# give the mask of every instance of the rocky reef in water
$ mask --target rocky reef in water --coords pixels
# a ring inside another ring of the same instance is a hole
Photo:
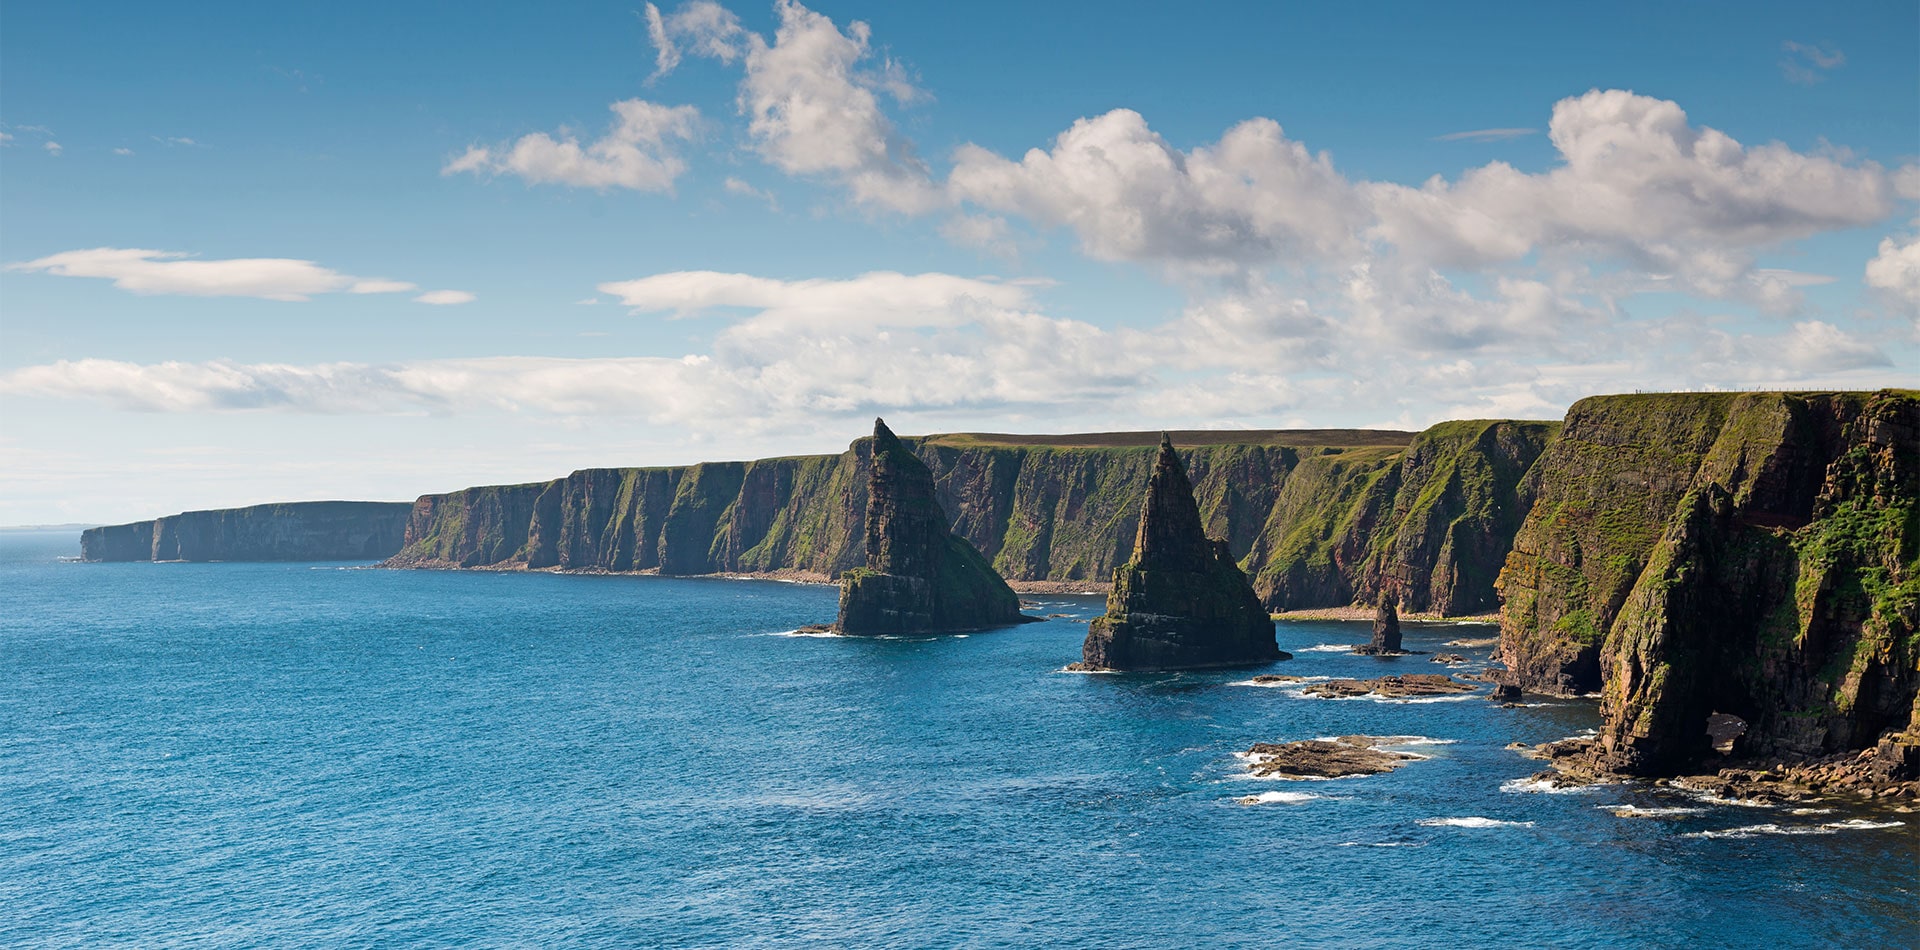
[[[1593,768],[1635,775],[1671,775],[1698,769],[1715,758],[1705,726],[1714,712],[1738,718],[1746,727],[1727,754],[1737,759],[1799,763],[1875,750],[1890,782],[1916,779],[1920,667],[1920,405],[1913,392],[1674,394],[1597,397],[1579,401],[1522,490],[1533,502],[1502,573],[1502,654],[1514,686],[1557,695],[1600,692],[1604,724],[1587,753]]]
[[[82,558],[89,561],[246,561],[381,560],[396,554],[402,546],[411,506],[407,503],[325,501],[270,504],[242,508],[185,512],[148,521],[87,529],[81,536]]]
[[[995,627],[1023,622],[1017,595],[972,546],[951,531],[948,520],[935,495],[932,472],[877,418],[871,443],[865,537],[866,565],[843,574],[835,632],[852,635],[937,632]]]
[[[1207,538],[1185,469],[1169,440],[1163,440],[1149,481],[1130,560],[1115,579],[1105,615],[1092,621],[1083,645],[1082,668],[1096,670],[1173,670],[1259,664],[1286,658],[1277,648],[1274,624],[1231,555],[1225,541]]]

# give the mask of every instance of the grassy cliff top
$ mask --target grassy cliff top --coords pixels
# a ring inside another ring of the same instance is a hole
[[[1351,448],[1374,447],[1404,448],[1417,433],[1409,431],[1378,429],[1313,429],[1291,430],[1224,429],[1220,430],[1170,430],[1165,434],[1180,448],[1216,445],[1277,445],[1297,447],[1334,447]],[[1158,447],[1162,434],[1159,430],[1147,431],[1058,434],[959,433],[929,435],[916,440],[921,443],[955,448],[984,447],[1124,448],[1135,447]]]

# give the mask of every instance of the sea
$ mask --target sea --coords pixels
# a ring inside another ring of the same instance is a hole
[[[1254,686],[1254,672],[1329,678],[1443,670],[1426,656],[1380,659],[1345,652],[1369,633],[1365,623],[1285,622],[1278,637],[1295,658],[1263,670],[1137,675],[1067,673],[1100,597],[1029,595],[1044,623],[936,637],[860,638],[796,635],[835,614],[834,588],[774,581],[383,570],[345,563],[76,564],[77,536],[0,533],[0,946],[17,947],[1629,947],[1910,947],[1920,943],[1920,815],[1834,803],[1773,808],[1633,784],[1554,792],[1527,780],[1539,767],[1507,747],[1583,734],[1599,724],[1592,701],[1548,700],[1502,709],[1480,694],[1411,701],[1308,698],[1297,685]],[[1317,782],[1251,778],[1241,755],[1254,743],[1352,734],[1389,736],[1417,758],[1391,774]],[[1484,624],[1409,624],[1408,648],[1468,656],[1455,673],[1485,668],[1497,630]]]

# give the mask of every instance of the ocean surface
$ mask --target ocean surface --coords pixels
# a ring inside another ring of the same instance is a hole
[[[857,639],[791,635],[834,614],[833,588],[758,581],[386,571],[331,564],[79,564],[73,534],[0,534],[0,946],[581,946],[1518,947],[1905,947],[1920,943],[1920,816],[1837,807],[1820,813],[1716,803],[1639,785],[1547,794],[1524,782],[1538,766],[1502,747],[1572,736],[1597,725],[1593,704],[1571,700],[1497,709],[1480,694],[1442,701],[1325,700],[1247,683],[1249,672],[1114,676],[1066,673],[1099,598],[1036,597],[1049,623],[935,638]],[[1387,776],[1308,782],[1251,779],[1236,754],[1254,743],[1359,733],[1421,737],[1404,748],[1426,756]],[[1339,652],[1368,634],[1364,623],[1282,623],[1280,643],[1297,657],[1270,670],[1308,677],[1439,671],[1425,656],[1382,660]],[[1410,625],[1410,649],[1461,652],[1483,667],[1494,627]]]

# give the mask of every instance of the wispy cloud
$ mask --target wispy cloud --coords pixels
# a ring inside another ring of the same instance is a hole
[[[1846,63],[1846,56],[1841,50],[1827,43],[1807,44],[1789,40],[1782,43],[1783,56],[1779,63],[1784,77],[1790,82],[1806,85],[1818,83],[1825,78],[1825,73],[1842,66]]]
[[[1488,128],[1450,133],[1434,137],[1433,141],[1445,142],[1462,141],[1484,142],[1489,141],[1502,141],[1537,134],[1538,130],[1533,128]]]
[[[426,304],[443,306],[464,304],[469,303],[478,298],[473,293],[456,290],[437,290],[422,294],[414,298],[415,302]]]
[[[271,258],[200,260],[181,252],[103,247],[65,252],[5,266],[8,271],[45,273],[57,276],[108,279],[119,289],[138,294],[252,297],[285,301],[305,301],[315,294],[345,292],[358,294],[407,292],[419,289],[414,283],[378,278],[361,278],[339,272],[306,260]]]

